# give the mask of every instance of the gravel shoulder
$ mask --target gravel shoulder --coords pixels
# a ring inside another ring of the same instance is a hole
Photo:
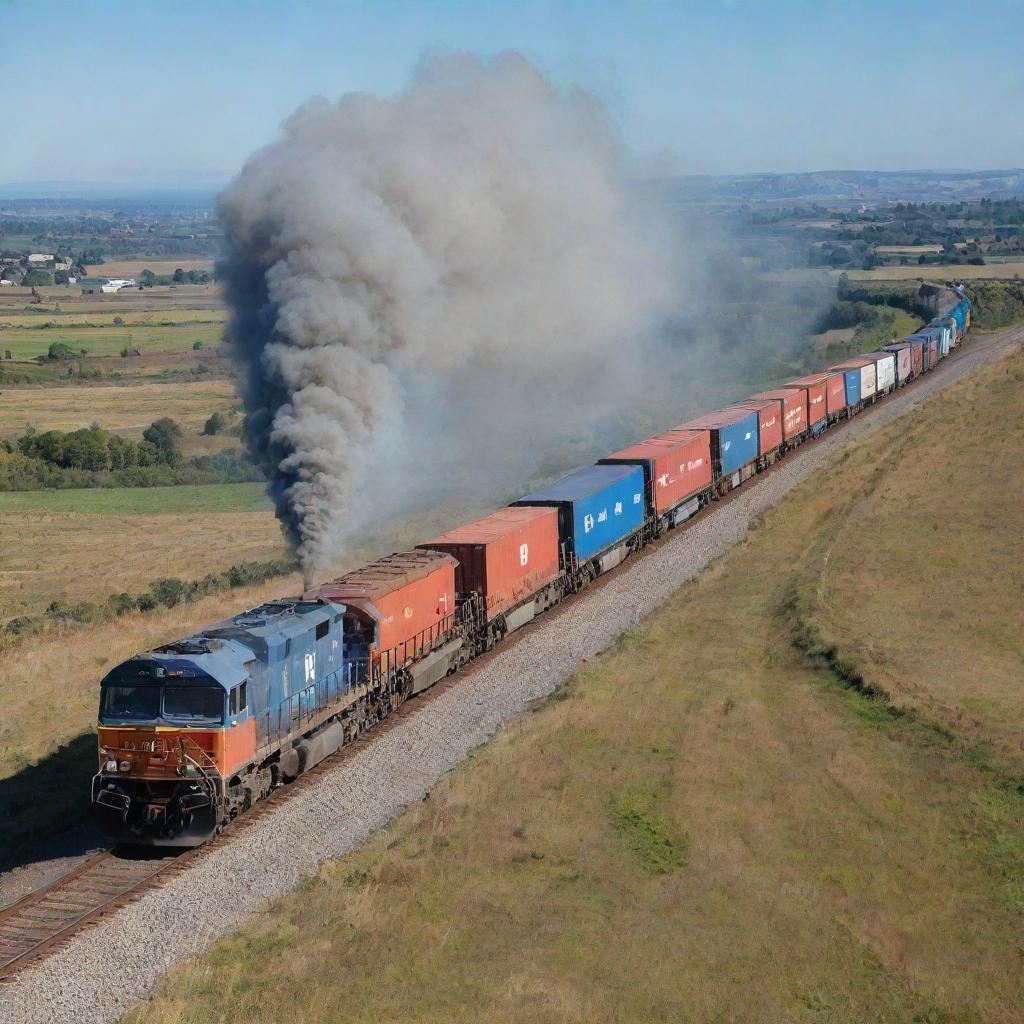
[[[424,797],[438,779],[489,738],[506,721],[521,714],[571,674],[580,663],[600,652],[741,539],[753,520],[846,446],[906,413],[931,394],[1023,345],[1024,328],[975,338],[927,378],[834,433],[791,454],[760,481],[712,509],[705,516],[531,630],[524,640],[500,651],[318,780],[187,869],[73,940],[45,962],[0,987],[0,1019],[17,1024],[113,1023],[130,1006],[147,996],[162,975],[173,963],[200,953],[268,898],[288,891],[326,860],[353,850],[405,806]]]

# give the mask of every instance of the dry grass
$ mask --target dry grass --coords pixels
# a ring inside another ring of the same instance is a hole
[[[940,244],[923,244],[921,245],[880,245],[875,247],[876,252],[884,254],[911,254],[918,255],[922,253],[929,254],[937,254],[942,252],[944,247]]]
[[[202,286],[181,285],[176,287],[162,286],[143,290],[127,289],[114,293],[83,294],[81,287],[45,286],[37,289],[43,300],[41,307],[33,304],[32,288],[0,288],[0,316],[9,311],[20,313],[25,312],[27,307],[34,310],[33,315],[46,316],[41,310],[50,310],[59,305],[63,311],[112,311],[185,308],[215,309],[223,307],[223,301],[218,287],[214,285]]]
[[[902,706],[913,707],[990,747],[1023,773],[1020,690],[1011,683],[1024,680],[1024,477],[1021,471],[1021,438],[1024,434],[1024,357],[1016,356],[936,397],[902,422],[901,430],[890,435],[886,446],[873,445],[847,460],[856,478],[869,478],[871,461],[885,460],[886,472],[835,509],[820,559],[812,565],[816,624],[827,639],[854,661],[864,676],[887,691]]]
[[[17,312],[0,309],[0,329],[13,328],[38,328],[41,323],[49,323],[57,327],[86,327],[90,325],[114,326],[114,318],[119,317],[124,321],[123,329],[127,331],[135,327],[159,325],[168,323],[224,323],[227,319],[227,311],[223,309],[182,308],[155,309],[125,312],[114,309],[97,310],[92,312],[76,310],[71,312],[44,314]]]
[[[285,551],[279,527],[271,511],[262,512],[149,515],[90,515],[43,511],[0,514],[0,535],[19,538],[16,546],[5,544],[0,572],[0,621],[19,615],[40,613],[54,600],[72,603],[84,601],[102,602],[110,593],[143,593],[154,579],[171,575],[192,580],[241,562],[283,557]],[[111,549],[117,550],[117,560],[111,560]]]
[[[869,271],[851,270],[847,271],[849,278],[855,280],[883,281],[888,280],[920,280],[924,281],[978,279],[1011,279],[1024,276],[1024,261],[996,263],[979,266],[970,265],[930,266],[910,265],[903,267],[879,267]]]
[[[916,417],[899,421],[799,488],[735,552],[581,672],[537,713],[511,726],[360,852],[335,864],[198,961],[174,971],[155,999],[127,1018],[130,1024],[391,1021],[420,1022],[764,1021],[811,1022],[1017,1022],[1024,999],[1021,928],[1024,905],[1024,802],[1014,786],[973,757],[972,735],[960,736],[855,691],[803,658],[791,642],[790,594],[813,578],[827,550],[829,608],[844,610],[847,639],[899,656],[906,690],[955,699],[937,666],[986,659],[992,635],[1013,636],[1003,610],[1020,607],[1019,547],[1024,511],[1010,500],[979,522],[947,507],[945,527],[932,531],[930,496],[939,486],[952,499],[975,481],[973,466],[983,452],[990,477],[1019,491],[1024,472],[1017,448],[970,441],[950,412],[984,386],[985,375],[929,402],[920,419],[935,417],[917,445],[899,450]],[[840,588],[866,577],[861,494],[886,528],[900,525],[883,508],[897,499],[911,512],[922,502],[925,542],[910,544],[897,568],[877,574],[879,597]],[[987,698],[1019,718],[1020,664],[983,660]],[[1019,382],[993,400],[993,416],[1019,423],[1024,406],[1021,357],[985,373]],[[910,599],[929,606],[937,626],[919,635],[902,624],[901,603]],[[997,551],[976,573],[966,559],[985,544]],[[906,470],[928,448],[936,455],[930,469]]]
[[[147,426],[162,416],[171,416],[189,432],[198,433],[213,411],[227,412],[237,401],[232,380],[219,378],[185,383],[143,383],[132,385],[83,386],[65,385],[46,388],[4,388],[0,405],[0,437],[18,436],[30,425],[41,431],[49,429],[73,430],[98,422],[103,428],[138,440]]]

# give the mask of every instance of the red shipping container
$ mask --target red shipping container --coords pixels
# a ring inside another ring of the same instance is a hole
[[[399,664],[414,657],[418,649],[429,646],[431,641],[454,626],[456,560],[445,553],[417,550],[392,554],[320,586],[317,591],[325,598],[359,610],[377,624],[376,655],[403,646],[397,660]]]
[[[648,494],[648,506],[658,515],[664,514],[695,494],[710,486],[712,482],[711,438],[709,430],[679,430],[656,436],[599,460],[599,464],[634,464],[643,466]]]
[[[758,411],[759,437],[759,454],[763,456],[777,449],[782,445],[783,437],[782,416],[778,401],[773,399],[758,401],[752,399],[744,402],[735,403],[734,408],[751,409]]]
[[[924,345],[922,341],[912,340],[908,342],[911,346],[912,360],[912,371],[914,376],[918,376],[922,373],[923,367],[923,361]]]
[[[483,598],[488,613],[492,615],[512,607],[539,591],[559,576],[558,510],[553,507],[518,506],[505,508],[419,545],[420,549],[430,549],[448,553],[458,560],[455,576],[456,593],[461,600],[476,592]]]
[[[803,388],[783,388],[757,394],[751,397],[756,401],[774,399],[780,403],[783,419],[783,437],[788,440],[805,432],[808,428],[807,407],[808,401],[807,390]]]
[[[812,427],[821,420],[845,407],[845,383],[842,374],[829,375],[817,373],[786,383],[786,387],[806,388],[808,393],[808,403],[809,423]]]

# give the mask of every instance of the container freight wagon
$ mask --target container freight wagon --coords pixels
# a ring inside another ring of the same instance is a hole
[[[514,502],[513,507],[531,506],[554,507],[558,512],[561,566],[570,578],[571,585],[577,589],[596,576],[613,568],[639,545],[646,518],[644,471],[639,465],[595,465],[576,472]]]
[[[940,344],[940,356],[948,355],[950,350],[955,344],[955,332],[951,327],[947,318],[940,317],[932,320],[928,325],[927,330],[937,332]]]
[[[756,472],[758,456],[758,415],[755,410],[732,407],[706,414],[679,426],[669,433],[690,432],[694,430],[706,430],[710,432],[713,475],[715,485],[720,495],[737,486]]]
[[[831,369],[856,370],[860,372],[859,391],[859,402],[864,402],[873,399],[876,391],[876,372],[874,360],[861,357],[857,357],[836,365]]]
[[[812,429],[818,424],[821,414],[819,405],[811,406],[812,385],[823,385],[824,413],[829,422],[835,422],[846,408],[847,404],[846,396],[845,377],[843,371],[828,372],[826,371],[809,375],[787,383],[785,387],[807,387],[809,396],[809,417]]]
[[[656,436],[599,460],[600,465],[637,465],[643,468],[649,515],[663,528],[677,525],[695,514],[708,497],[712,483],[711,435],[709,430],[694,430]]]
[[[860,390],[861,382],[861,369],[857,367],[843,367],[837,366],[829,368],[828,372],[842,377],[844,384],[845,403],[849,416],[858,407],[861,400]]]
[[[758,468],[763,469],[773,464],[781,454],[783,442],[782,415],[777,400],[767,400],[759,401],[751,399],[729,407],[735,409],[756,411],[758,416],[758,427],[759,453]]]
[[[887,393],[896,387],[896,358],[894,353],[883,350],[865,353],[864,358],[873,360],[876,365],[876,396]]]
[[[774,400],[778,403],[783,422],[783,437],[787,446],[793,446],[801,440],[808,430],[808,389],[803,387],[784,388],[763,392],[752,396],[755,401]]]
[[[464,622],[456,613],[455,559],[443,552],[416,550],[392,554],[320,586],[317,592],[325,599],[345,605],[345,633],[352,665],[372,681],[402,676],[401,686],[413,694],[433,684],[463,659]]]
[[[937,360],[934,338],[923,332],[918,332],[913,335],[908,336],[905,340],[913,344],[921,346],[921,373],[928,372],[934,368]]]
[[[486,647],[523,625],[560,600],[563,588],[559,559],[558,513],[556,509],[545,507],[508,507],[418,545],[419,549],[445,552],[456,559],[455,586],[457,604],[482,627]]]
[[[882,351],[892,353],[895,358],[896,386],[901,386],[913,375],[912,346],[907,342],[899,342],[883,347]]]

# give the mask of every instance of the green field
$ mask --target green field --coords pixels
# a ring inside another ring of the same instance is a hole
[[[144,515],[255,512],[268,511],[273,507],[266,493],[266,486],[261,483],[194,485],[142,488],[105,488],[29,491],[0,493],[0,514],[36,511],[58,514],[67,513],[89,515]]]
[[[125,326],[69,329],[54,328],[46,330],[30,329],[16,329],[0,330],[0,351],[9,350],[14,358],[24,360],[46,355],[51,344],[58,342],[68,345],[77,353],[84,349],[88,356],[117,356],[127,344],[139,348],[143,354],[191,349],[197,341],[205,347],[214,347],[220,343],[223,331],[222,325],[217,323],[173,326],[145,325],[135,328]]]
[[[326,867],[198,960],[172,971],[155,998],[126,1017],[133,1024],[255,1024],[401,1021],[416,1024],[591,1024],[595,1022],[785,1022],[789,1024],[1017,1024],[1024,999],[1024,795],[1019,784],[1024,472],[1017,433],[1005,428],[1024,422],[1024,356],[1018,354],[950,388],[843,453],[766,514],[737,549],[575,675],[536,712],[512,724],[357,852]]]

